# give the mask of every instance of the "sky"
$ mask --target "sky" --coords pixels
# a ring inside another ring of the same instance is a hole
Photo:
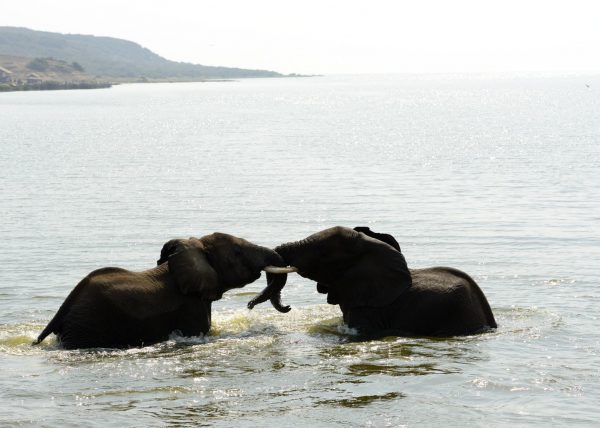
[[[17,26],[46,31],[116,37],[134,41],[168,59],[210,65],[273,70],[285,73],[326,74],[444,72],[534,72],[557,73],[600,73],[600,1],[580,0],[557,1],[549,0],[490,1],[482,0],[347,1],[329,0],[276,1],[272,0],[187,0],[152,1],[126,0],[38,0],[16,1],[2,0],[0,7],[0,26]]]

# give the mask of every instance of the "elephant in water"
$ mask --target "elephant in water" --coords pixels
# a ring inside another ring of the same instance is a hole
[[[166,340],[172,332],[177,331],[186,336],[193,336],[207,333],[211,325],[211,302],[220,299],[227,290],[243,287],[259,278],[262,270],[279,272],[284,263],[280,256],[273,250],[253,244],[243,239],[223,233],[214,233],[201,238],[175,239],[164,244],[156,267],[142,272],[132,272],[124,269],[109,267],[94,271],[84,278],[70,293],[54,317],[41,333],[34,344],[39,343],[51,333],[55,333],[64,348],[120,347],[143,346]],[[267,281],[272,283],[271,288],[281,289],[285,284],[286,276],[267,273]],[[283,313],[290,308],[282,307],[277,293],[272,293],[272,304]]]
[[[295,268],[301,276],[317,281],[317,290],[327,295],[327,303],[340,305],[346,325],[366,335],[389,335],[451,336],[478,333],[497,326],[488,301],[475,281],[467,274],[457,269],[446,267],[436,267],[421,269],[409,269],[397,242],[391,235],[376,233],[365,227],[350,228],[334,227],[314,234],[303,240],[278,246],[274,250],[281,255],[285,263]],[[279,296],[285,280],[281,279],[270,283],[263,291],[248,304],[249,308],[274,296]]]

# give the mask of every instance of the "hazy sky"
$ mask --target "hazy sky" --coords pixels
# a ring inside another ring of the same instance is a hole
[[[0,9],[0,25],[20,26],[49,31],[110,36],[134,41],[169,59],[211,65],[234,66],[300,73],[461,72],[545,71],[554,72],[600,72],[600,1],[504,0],[500,1],[434,0],[397,1],[259,0],[166,1],[96,0],[41,0],[13,1],[3,0]]]

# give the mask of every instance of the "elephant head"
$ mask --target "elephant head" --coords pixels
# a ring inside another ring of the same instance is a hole
[[[259,278],[262,270],[266,270],[269,290],[277,289],[282,290],[288,276],[280,273],[285,265],[281,256],[271,249],[256,245],[244,239],[223,233],[214,233],[201,238],[177,239],[171,240],[164,244],[157,265],[168,263],[169,271],[180,291],[184,294],[196,295],[210,301],[219,300],[227,290],[243,287]],[[274,292],[269,297],[274,307],[278,310],[284,312],[289,311],[289,307],[284,307],[280,300],[280,293]]]
[[[285,263],[295,268],[300,275],[317,282],[317,291],[328,294],[327,301],[331,304],[338,304],[344,309],[364,306],[373,307],[382,307],[399,297],[400,294],[411,286],[411,276],[405,260],[396,241],[388,243],[360,231],[338,226],[314,234],[300,241],[283,244],[274,249],[280,255]],[[268,286],[263,292],[247,305],[251,308],[256,304],[270,298]],[[275,288],[272,292],[278,292]]]

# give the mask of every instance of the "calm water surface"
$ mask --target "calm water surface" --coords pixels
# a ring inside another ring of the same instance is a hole
[[[315,425],[319,426],[478,425],[596,425],[600,416],[600,332],[600,77],[522,78],[468,76],[367,76],[261,80],[215,83],[123,85],[106,90],[11,93],[0,94],[0,257],[0,426],[168,426],[187,425],[250,426]],[[339,309],[328,305],[310,281],[291,275],[283,299],[294,307],[290,314],[280,314],[266,304],[248,312],[244,304],[264,286],[264,278],[245,288],[228,292],[213,310],[214,327],[208,337],[180,338],[142,349],[67,351],[59,349],[53,336],[38,348],[29,346],[77,282],[94,268],[113,265],[140,271],[154,265],[163,243],[174,237],[200,236],[220,230],[271,247],[335,225],[365,225],[396,236],[411,267],[450,265],[467,271],[479,282],[491,304],[500,328],[491,334],[445,339],[391,337],[361,342],[343,324]]]

